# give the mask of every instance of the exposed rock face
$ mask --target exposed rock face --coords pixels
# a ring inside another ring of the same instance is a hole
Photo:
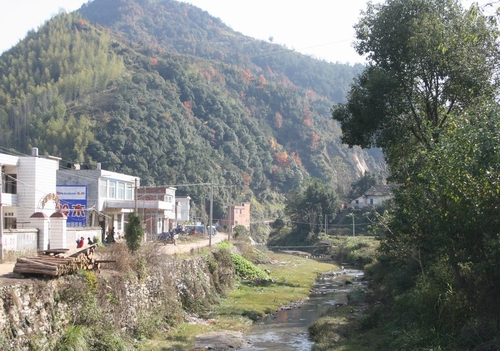
[[[130,334],[151,320],[179,320],[188,312],[195,313],[213,303],[233,284],[234,270],[231,260],[227,260],[216,251],[206,256],[182,259],[169,259],[158,265],[147,269],[141,274],[134,272],[123,274],[103,271],[99,276],[90,271],[51,280],[30,281],[25,284],[0,287],[0,349],[17,350],[29,350],[38,349],[49,350],[56,349],[57,342],[70,326],[99,323],[104,328],[111,326],[114,330],[124,334]]]

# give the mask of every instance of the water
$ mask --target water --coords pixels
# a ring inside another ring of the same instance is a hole
[[[310,295],[308,300],[299,308],[276,312],[274,315],[268,316],[253,326],[251,330],[245,335],[245,339],[250,342],[253,346],[240,350],[249,351],[271,350],[290,351],[310,351],[314,343],[308,337],[307,327],[315,321],[330,307],[337,304],[347,304],[347,293],[357,285],[359,285],[362,272],[358,270],[346,269],[339,275],[333,278],[327,276],[323,279],[319,278],[316,282]],[[346,279],[354,284],[343,286]]]

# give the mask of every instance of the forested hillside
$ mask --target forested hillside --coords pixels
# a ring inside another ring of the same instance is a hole
[[[171,0],[94,0],[72,14],[60,13],[0,57],[0,147],[24,153],[37,146],[40,152],[58,156],[68,163],[101,163],[104,169],[140,176],[142,185],[191,184],[213,182],[222,186],[238,186],[234,188],[217,187],[215,191],[215,217],[222,216],[231,189],[237,200],[271,201],[293,189],[307,176],[318,177],[342,195],[354,179],[365,169],[374,170],[375,161],[360,149],[347,147],[340,142],[340,127],[330,116],[333,102],[343,102],[350,83],[364,68],[360,65],[332,64],[307,57],[278,45],[252,39],[234,31],[206,12],[190,5]],[[178,187],[178,193],[191,195],[201,211],[209,197],[208,187]]]

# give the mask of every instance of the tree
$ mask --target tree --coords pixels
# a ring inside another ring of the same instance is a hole
[[[417,307],[423,324],[431,320],[440,330],[460,334],[464,326],[470,323],[476,324],[478,329],[485,328],[489,321],[500,314],[500,275],[496,267],[500,264],[500,244],[498,240],[500,222],[498,216],[500,185],[500,107],[496,105],[476,108],[465,117],[459,116],[450,116],[450,128],[441,134],[440,142],[429,149],[420,148],[418,166],[409,166],[409,177],[395,192],[395,205],[386,219],[387,231],[381,242],[381,252],[386,264],[391,266],[391,271],[385,278],[386,282],[392,275],[396,281],[385,285],[392,296],[408,294],[417,299],[432,301],[428,309],[421,305]],[[406,279],[410,277],[414,280],[409,285]],[[401,276],[405,276],[405,282],[401,281]],[[430,316],[428,320],[421,316]],[[458,311],[456,305],[462,306]]]
[[[362,195],[369,189],[377,184],[377,181],[374,175],[368,172],[364,172],[366,173],[359,179],[353,183],[352,183],[350,192],[349,193],[349,197],[350,199],[354,199]]]
[[[463,345],[439,345],[451,349],[480,349],[498,337],[498,328],[489,323],[500,315],[500,276],[495,268],[500,262],[498,238],[498,210],[500,146],[499,135],[500,110],[497,103],[499,50],[496,41],[499,33],[493,20],[483,15],[475,4],[465,12],[456,0],[389,0],[379,5],[368,4],[368,9],[356,27],[358,41],[356,48],[360,54],[367,54],[370,64],[352,86],[346,104],[334,106],[333,117],[342,124],[343,140],[350,145],[383,148],[390,172],[390,179],[397,183],[393,205],[382,221],[385,231],[381,241],[379,276],[384,297],[396,317],[402,316],[397,327],[409,333],[416,344],[404,346],[410,349],[421,348],[427,345],[439,348],[426,338],[432,328],[435,339],[462,340]]]
[[[128,215],[128,223],[125,232],[125,238],[128,249],[133,252],[137,251],[140,247],[144,234],[144,230],[143,230],[141,217],[137,213],[133,212]]]
[[[234,227],[234,231],[233,236],[235,239],[241,236],[245,236],[249,237],[250,235],[250,231],[249,231],[242,225],[238,225]]]
[[[287,196],[286,203],[285,212],[290,218],[292,222],[292,226],[298,231],[300,235],[307,235],[310,233],[318,234],[322,227],[325,216],[329,216],[332,220],[339,209],[339,202],[338,197],[334,190],[326,186],[320,179],[314,178],[308,178],[302,182],[300,189],[292,192]]]
[[[347,103],[333,106],[333,118],[341,123],[344,142],[351,146],[372,147],[383,147],[387,157],[391,157],[390,151],[394,151],[397,158],[401,151],[408,152],[408,148],[415,144],[429,145],[439,140],[439,135],[448,127],[448,119],[451,114],[458,113],[482,100],[495,96],[498,86],[498,46],[496,42],[499,33],[493,20],[483,15],[475,4],[465,12],[457,0],[389,0],[380,4],[369,3],[367,11],[355,27],[357,40],[355,47],[359,55],[367,55],[369,65],[355,81],[348,94]]]

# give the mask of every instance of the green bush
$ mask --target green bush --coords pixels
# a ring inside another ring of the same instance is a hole
[[[68,326],[65,331],[62,337],[57,341],[55,349],[62,351],[85,351],[89,349],[87,342],[88,336],[85,331],[85,327],[79,326]]]
[[[125,232],[125,238],[128,249],[133,252],[139,249],[141,245],[142,239],[144,235],[144,231],[142,227],[142,222],[140,216],[134,212],[131,212],[128,217],[128,223]]]
[[[234,245],[230,242],[226,240],[223,241],[215,245],[216,248],[221,249],[227,249]]]
[[[244,279],[256,279],[258,278],[263,279],[267,279],[268,277],[267,273],[240,255],[232,253],[231,257],[234,265],[238,276]]]

